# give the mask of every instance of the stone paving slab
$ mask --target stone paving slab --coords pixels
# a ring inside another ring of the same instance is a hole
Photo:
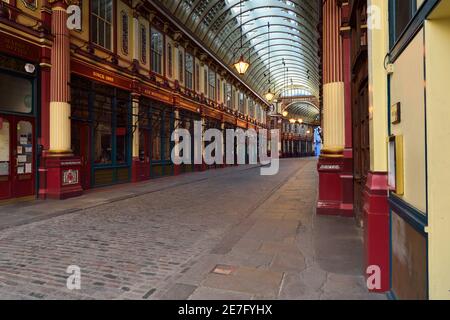
[[[208,300],[251,300],[253,297],[253,295],[245,293],[239,292],[220,289],[204,287],[200,287],[195,290],[193,294],[188,298],[191,300],[196,300],[205,299],[205,297],[208,297]]]
[[[256,295],[264,294],[265,296],[276,297],[278,293],[283,275],[283,273],[260,269],[245,267],[240,267],[230,275],[223,275],[211,273],[207,276],[204,282],[202,282],[202,286],[219,289],[241,292]]]

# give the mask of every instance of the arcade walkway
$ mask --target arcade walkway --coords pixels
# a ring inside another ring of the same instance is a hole
[[[385,297],[367,293],[362,275],[362,246],[361,235],[351,219],[314,216],[317,183],[315,159],[290,159],[281,161],[280,174],[273,176],[260,176],[258,167],[235,167],[162,179],[88,194],[80,198],[56,203],[38,202],[0,207],[0,299],[235,299],[381,299]],[[71,291],[66,288],[66,269],[70,264],[81,267],[81,289]]]

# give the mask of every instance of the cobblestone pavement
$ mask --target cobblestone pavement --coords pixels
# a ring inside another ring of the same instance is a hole
[[[82,197],[84,205],[54,216],[49,216],[38,221],[20,219],[20,225],[11,224],[0,232],[0,299],[240,299],[279,298],[284,299],[323,298],[368,299],[381,297],[366,293],[361,272],[361,238],[351,219],[315,217],[313,213],[316,188],[315,159],[282,160],[279,174],[274,176],[260,176],[258,167],[229,168],[178,177],[185,182],[178,184],[170,182],[175,180],[155,180],[139,186],[131,193],[128,186],[110,191],[115,194],[111,201],[97,202],[98,193]],[[66,270],[70,264],[81,267],[81,290],[68,290],[66,286],[67,275]],[[41,204],[31,204],[26,210],[37,212],[43,208]],[[231,270],[228,275],[211,272],[218,265],[224,270]],[[163,187],[148,191],[148,185]],[[76,206],[76,200],[65,203]]]

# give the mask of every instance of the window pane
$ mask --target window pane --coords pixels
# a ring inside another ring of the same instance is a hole
[[[162,46],[163,45],[162,38],[162,34],[157,31],[153,29],[151,31],[151,44],[152,66],[152,71],[161,74],[162,68],[162,60],[161,58],[163,49]]]
[[[109,22],[112,22],[112,1],[110,0],[105,0],[105,20]]]
[[[99,13],[99,7],[100,1],[98,0],[93,0],[92,3],[92,12],[98,15]]]
[[[406,27],[410,20],[412,15],[412,5],[411,0],[396,0],[396,6],[395,10],[396,14],[395,20],[396,30],[396,38],[398,39],[399,37]]]
[[[98,20],[93,16],[91,20],[91,38],[93,43],[98,43]]]
[[[93,114],[94,122],[94,139],[95,143],[94,158],[96,164],[112,164],[112,101],[111,97],[98,94],[95,97]]]
[[[0,73],[0,110],[23,113],[30,113],[32,110],[32,83],[30,80],[3,73]]]
[[[99,21],[99,36],[98,43],[99,45],[104,47],[105,45],[105,30],[104,23],[103,21]]]
[[[99,16],[104,17],[105,17],[106,7],[106,0],[100,0],[100,5]]]
[[[111,25],[105,23],[105,48],[110,49],[112,48],[111,42],[112,38],[111,31]]]
[[[93,42],[105,48],[110,50],[112,46],[112,14],[113,6],[111,0],[92,0],[91,25],[91,38]]]

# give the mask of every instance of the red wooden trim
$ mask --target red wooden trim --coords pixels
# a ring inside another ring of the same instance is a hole
[[[39,46],[30,43],[22,40],[20,38],[14,37],[4,33],[1,33],[0,40],[0,51],[26,60],[30,60],[35,62],[39,61],[41,51]]]
[[[91,79],[97,81],[104,83],[127,90],[131,91],[133,87],[132,84],[132,80],[126,78],[118,75],[112,72],[101,69],[97,67],[91,66],[81,62],[72,59],[71,64],[71,71],[77,74]]]

